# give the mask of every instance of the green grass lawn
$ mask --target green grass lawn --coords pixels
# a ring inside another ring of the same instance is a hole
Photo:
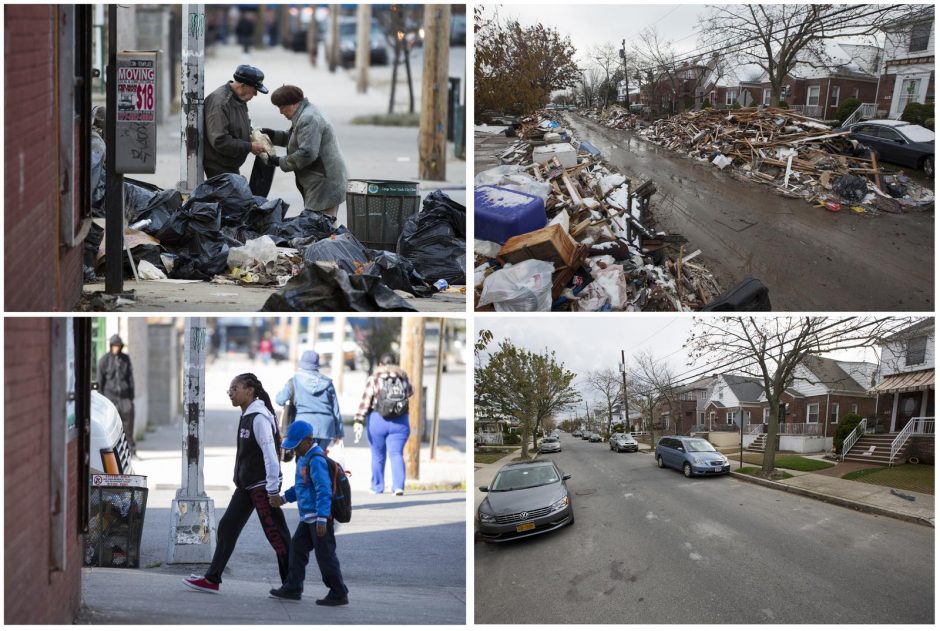
[[[780,468],[808,472],[821,470],[831,468],[835,464],[827,462],[811,459],[796,455],[788,454],[781,454],[776,456],[774,464],[776,468]],[[763,465],[763,454],[744,452],[744,462],[748,464]],[[738,454],[726,454],[730,461],[739,463]]]
[[[843,479],[851,480],[888,487],[934,495],[934,467],[929,465],[915,465],[905,464],[892,467],[882,467],[859,470],[843,475]]]
[[[512,451],[498,452],[474,452],[474,463],[491,464],[505,457],[511,453],[513,453],[517,450]]]

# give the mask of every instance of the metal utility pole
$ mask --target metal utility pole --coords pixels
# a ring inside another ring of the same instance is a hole
[[[330,37],[329,46],[327,51],[328,67],[331,73],[335,72],[336,67],[339,63],[339,25],[338,20],[341,5],[330,5]],[[315,28],[314,22],[311,22],[311,28]]]
[[[632,431],[628,428],[630,424],[629,417],[628,396],[627,391],[626,370],[625,353],[622,349],[621,352],[622,359],[621,368],[623,386],[623,407],[624,425],[625,431]]]
[[[415,390],[415,394],[409,402],[409,421],[411,433],[404,450],[407,478],[414,480],[419,478],[420,450],[423,420],[423,370],[424,338],[425,334],[424,319],[420,317],[404,317],[402,321],[401,348],[401,356],[400,365],[407,374]]]
[[[181,486],[177,491],[172,507],[167,558],[167,563],[207,563],[211,561],[216,541],[216,523],[214,511],[214,501],[205,493],[204,485],[205,381],[205,366],[207,343],[206,321],[204,317],[187,318],[184,339],[184,417],[182,443],[182,463]]]
[[[368,71],[370,66],[371,50],[371,45],[370,41],[371,33],[371,5],[367,4],[359,4],[357,10],[357,37],[356,62],[357,92],[363,94],[367,93],[368,87]]]
[[[441,393],[441,387],[444,358],[444,341],[447,322],[445,318],[440,318],[439,323],[437,358],[437,365],[435,383],[435,397],[431,436],[430,445],[430,460],[434,461],[436,457],[437,444],[439,433],[439,426],[440,418],[439,414]]]
[[[205,13],[203,4],[183,4],[183,9],[181,89],[181,180],[176,188],[182,192],[189,193],[203,181],[203,126],[205,43]]]
[[[105,250],[107,254],[106,261],[106,294],[119,294],[123,292],[123,247],[124,215],[123,174],[117,173],[116,159],[117,83],[117,17],[118,5],[113,4],[108,6],[108,58],[106,108],[107,112],[106,131],[106,165],[107,181],[105,205],[106,211]]]
[[[625,101],[627,109],[629,110],[630,103],[628,74],[626,64],[626,57],[625,38],[622,41],[621,57],[623,61],[623,73],[624,77],[625,97]]]
[[[446,179],[446,145],[449,39],[451,10],[449,5],[429,4],[424,6],[424,24],[426,36],[424,44],[424,69],[423,73],[419,137],[419,179],[426,180],[442,181]]]

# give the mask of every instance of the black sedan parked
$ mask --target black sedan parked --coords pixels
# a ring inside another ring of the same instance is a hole
[[[504,466],[497,473],[489,487],[479,487],[487,494],[477,510],[477,530],[482,540],[492,543],[521,538],[552,531],[574,522],[571,494],[565,482],[571,476],[562,473],[552,461],[514,462]]]
[[[870,120],[854,124],[848,127],[849,137],[876,151],[879,159],[888,162],[921,170],[928,176],[932,176],[934,172],[934,132],[923,127],[898,120]]]

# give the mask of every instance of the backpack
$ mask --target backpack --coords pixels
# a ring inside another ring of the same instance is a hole
[[[393,418],[401,416],[408,412],[408,399],[405,384],[400,375],[383,377],[380,389],[373,409],[380,415],[385,418]]]
[[[341,523],[346,523],[350,522],[352,509],[351,500],[351,489],[348,477],[342,466],[338,463],[324,454],[318,453],[313,455],[316,457],[323,457],[326,461],[330,477],[332,481],[332,495],[331,512],[334,520]]]

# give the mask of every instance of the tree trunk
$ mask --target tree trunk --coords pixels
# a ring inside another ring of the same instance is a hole
[[[388,114],[394,114],[394,109],[396,92],[399,57],[401,49],[401,41],[396,37],[395,41],[393,65],[392,74]]]
[[[401,351],[402,356],[400,364],[407,374],[415,390],[415,394],[409,402],[409,422],[411,433],[404,450],[404,457],[406,465],[406,474],[409,479],[416,480],[419,476],[420,448],[423,420],[422,416],[423,406],[423,370],[424,348],[424,319],[416,317],[402,318]]]

